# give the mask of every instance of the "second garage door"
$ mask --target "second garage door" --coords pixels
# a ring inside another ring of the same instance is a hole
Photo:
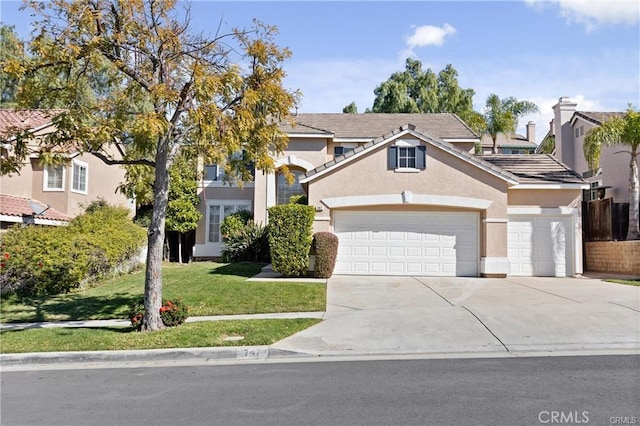
[[[572,275],[570,235],[572,231],[570,218],[565,216],[526,215],[510,215],[508,221],[508,252],[511,268],[511,275],[524,276],[554,276],[563,277]]]
[[[479,219],[477,213],[425,212],[373,212],[359,211],[341,212],[334,212],[334,231],[339,238],[338,256],[335,270],[335,274],[374,275],[470,276],[478,276],[478,227]]]

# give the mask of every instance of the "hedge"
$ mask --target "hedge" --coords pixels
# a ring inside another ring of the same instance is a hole
[[[313,235],[313,250],[315,253],[315,261],[314,276],[320,278],[330,278],[333,273],[337,256],[338,244],[338,238],[335,234],[328,232],[318,232]]]
[[[285,276],[302,276],[307,275],[309,255],[312,242],[312,227],[315,214],[314,206],[309,206],[297,204],[286,204],[272,207],[268,209],[269,215],[269,245],[273,270]]]
[[[2,236],[2,262],[0,266],[0,289],[1,293],[14,292],[30,295],[55,294],[66,292],[78,287],[84,282],[104,276],[138,254],[145,243],[146,233],[144,229],[132,223],[128,216],[128,210],[123,208],[103,205],[88,207],[89,212],[75,218],[66,226],[57,227],[32,225],[23,227],[15,226]]]

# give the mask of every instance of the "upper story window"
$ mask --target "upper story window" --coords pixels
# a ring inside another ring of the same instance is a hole
[[[204,180],[211,181],[219,181],[223,179],[224,175],[224,169],[216,164],[209,164],[204,166]]]
[[[72,177],[72,191],[84,194],[87,194],[88,173],[88,164],[83,162],[73,160]]]
[[[354,150],[354,147],[340,146],[335,146],[334,149],[334,158],[342,155]]]
[[[420,144],[416,141],[404,141],[400,140],[394,145],[389,147],[388,154],[388,168],[400,171],[414,171],[421,170],[426,168],[426,146]]]
[[[295,180],[292,185],[288,185],[285,178],[284,174],[278,172],[277,176],[276,201],[278,205],[284,204],[288,204],[292,196],[302,195],[306,195],[304,190],[301,185],[299,181],[300,177],[305,173],[298,170],[290,170],[290,173],[293,174]]]
[[[64,170],[65,169],[63,165],[56,166],[46,166],[44,169],[44,174],[43,191],[64,191],[64,179],[65,175]]]

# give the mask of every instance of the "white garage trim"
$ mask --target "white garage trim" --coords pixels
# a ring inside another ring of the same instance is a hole
[[[335,274],[372,275],[456,276],[478,276],[479,246],[479,214],[474,212],[410,212],[388,211],[333,211],[333,229],[339,240]]]
[[[545,275],[570,276],[583,273],[582,256],[582,232],[580,214],[578,209],[568,207],[550,208],[526,207],[512,207],[507,209],[510,221],[508,225],[508,233],[511,233],[511,241],[508,240],[508,250],[513,253],[523,247],[513,247],[524,242],[513,241],[515,234],[519,233],[518,227],[530,226],[532,235],[553,244],[552,250],[560,249],[556,245],[563,241],[565,253],[565,268],[564,273],[556,268],[555,274],[550,274],[547,268]],[[536,224],[553,224],[554,220],[559,233],[563,234],[564,242],[561,235],[550,235],[542,234],[540,229],[534,234]],[[513,257],[510,253],[511,267],[511,273],[515,275],[538,275],[534,269],[530,272],[519,270],[514,262]],[[532,266],[536,261],[535,252],[531,252]],[[531,225],[516,225],[525,221],[531,222]],[[558,256],[559,252],[549,253],[549,255]],[[535,251],[536,247],[533,248],[534,240],[530,249]],[[548,267],[543,265],[540,269],[544,269]],[[545,240],[550,237],[549,241]]]
[[[350,207],[359,207],[379,205],[404,205],[402,204],[441,206],[460,208],[468,208],[481,210],[485,210],[494,202],[490,200],[468,197],[446,196],[423,194],[415,194],[410,191],[403,191],[402,193],[374,195],[350,196],[325,198],[320,201],[330,209]]]

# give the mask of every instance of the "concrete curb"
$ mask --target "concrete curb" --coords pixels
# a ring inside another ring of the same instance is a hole
[[[71,352],[52,352],[13,354],[0,354],[0,364],[2,368],[18,366],[31,366],[57,364],[115,363],[142,362],[161,362],[192,361],[249,360],[265,360],[269,358],[281,358],[289,356],[311,356],[294,352],[272,348],[268,346],[240,346],[236,347],[184,348],[137,350],[99,351]]]

